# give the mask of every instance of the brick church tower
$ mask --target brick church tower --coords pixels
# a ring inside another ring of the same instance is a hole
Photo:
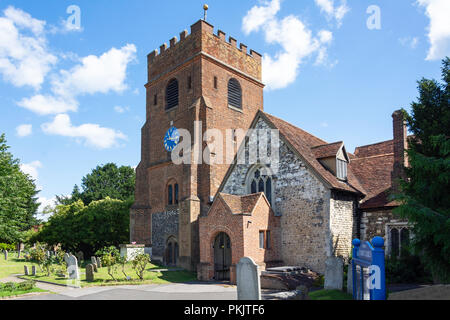
[[[236,39],[230,37],[227,42],[224,32],[220,31],[214,34],[213,27],[203,19],[191,26],[191,34],[184,30],[180,35],[180,39],[172,38],[169,47],[165,44],[148,55],[148,82],[146,86],[146,122],[142,129],[141,161],[136,170],[136,179],[135,202],[130,213],[130,241],[152,246],[152,257],[163,261],[167,264],[177,265],[190,270],[195,270],[199,259],[199,240],[198,217],[207,213],[211,199],[216,193],[230,165],[210,165],[197,163],[177,165],[171,161],[171,155],[164,148],[163,138],[169,128],[188,129],[194,138],[194,122],[201,121],[202,134],[209,129],[220,129],[225,137],[225,129],[248,129],[258,110],[263,110],[263,85],[261,81],[261,55],[252,50],[247,53],[247,46],[241,43],[238,49]]]

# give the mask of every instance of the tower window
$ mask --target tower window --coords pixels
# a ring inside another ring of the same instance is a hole
[[[166,89],[166,110],[171,109],[178,106],[179,100],[179,87],[177,79],[173,79],[169,81],[169,82]]]
[[[217,89],[218,87],[218,79],[216,75],[214,78],[214,88]]]
[[[179,202],[179,185],[175,182],[171,182],[167,187],[167,204],[170,205],[177,205]]]
[[[157,105],[157,98],[158,98],[156,93],[154,96],[154,105]]]
[[[187,79],[188,85],[188,90],[191,90],[192,88],[192,77],[190,76],[188,76],[188,81]]]
[[[242,109],[242,91],[240,83],[235,79],[233,78],[229,80],[228,85],[228,102],[229,106],[236,107],[234,108]]]
[[[171,205],[173,204],[173,187],[174,186],[170,185],[168,187],[168,204]]]

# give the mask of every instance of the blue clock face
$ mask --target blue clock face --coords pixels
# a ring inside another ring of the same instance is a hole
[[[170,152],[178,145],[180,138],[179,132],[178,132],[177,128],[173,127],[171,127],[167,132],[164,138],[164,146],[166,150]]]

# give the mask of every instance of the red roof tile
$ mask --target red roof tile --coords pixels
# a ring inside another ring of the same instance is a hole
[[[233,195],[223,193],[219,193],[221,197],[231,210],[233,214],[251,214],[256,205],[258,201],[263,195],[263,193],[259,193],[241,196]]]
[[[331,144],[327,144],[314,147],[311,148],[314,153],[314,154],[317,159],[321,159],[331,157],[335,157],[340,149],[342,147],[343,143],[341,140],[340,142],[336,142]]]

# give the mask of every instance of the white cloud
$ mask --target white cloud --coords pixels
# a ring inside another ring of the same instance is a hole
[[[121,114],[126,112],[130,110],[131,109],[127,106],[125,107],[119,106],[115,106],[114,108],[115,112],[119,113]]]
[[[78,107],[78,102],[72,98],[65,98],[43,95],[39,94],[29,98],[24,98],[16,104],[20,106],[40,115],[46,115],[64,113],[70,111],[77,111]]]
[[[39,175],[38,173],[38,169],[42,167],[42,163],[39,161],[35,161],[27,164],[21,164],[20,167],[21,171],[25,173],[26,174],[30,175],[33,180],[37,180]]]
[[[127,67],[129,63],[136,59],[136,47],[132,44],[128,44],[120,49],[113,48],[106,52],[100,56],[90,55],[81,59],[81,63],[69,70],[61,70],[58,76],[52,80],[52,91],[56,94],[63,97],[68,97],[83,94],[107,93],[111,91],[116,92],[122,92],[128,87],[125,83]]]
[[[427,60],[438,60],[450,55],[450,0],[417,0],[417,3],[421,6],[426,7],[426,14],[430,19],[430,24],[428,28],[428,36],[431,46],[427,55]]]
[[[350,9],[347,5],[347,4],[346,0],[341,0],[339,6],[335,6],[335,1],[333,0],[315,0],[316,5],[320,7],[321,11],[325,13],[328,19],[335,19],[338,27],[342,26],[342,21],[345,16],[350,10]]]
[[[40,115],[44,115],[65,113],[70,111],[75,112],[78,110],[78,105],[77,96],[85,94],[108,93],[111,91],[120,93],[128,87],[125,83],[126,77],[126,72],[128,64],[136,59],[136,48],[133,44],[129,44],[119,49],[113,48],[100,56],[91,55],[80,59],[80,63],[69,70],[60,70],[59,75],[54,75],[51,84],[53,94],[49,95],[38,94],[29,98],[25,98],[18,102],[18,105]]]
[[[22,125],[21,125],[16,128],[16,132],[17,136],[21,137],[25,137],[31,135],[32,133],[32,125],[30,124],[24,124]]]
[[[100,149],[105,149],[113,147],[117,145],[119,140],[126,140],[127,138],[123,133],[109,128],[101,127],[97,124],[84,124],[77,127],[72,125],[69,115],[64,114],[58,114],[51,123],[46,123],[41,126],[42,130],[47,134],[54,135],[58,135],[75,138],[83,139],[87,145]]]
[[[417,37],[404,37],[399,39],[400,44],[405,47],[408,47],[412,49],[418,48],[417,47],[419,43],[419,38]]]
[[[278,44],[283,48],[272,57],[266,53],[263,57],[263,80],[266,84],[268,89],[278,89],[283,88],[294,82],[298,75],[300,66],[306,58],[316,52],[318,56],[315,63],[322,63],[326,60],[327,52],[326,46],[332,41],[332,32],[325,30],[320,31],[316,38],[310,29],[297,17],[290,15],[280,20],[276,16],[280,9],[280,0],[273,0],[270,2],[264,2],[262,6],[256,6],[251,9],[243,19],[243,31],[247,34],[261,30],[264,32],[266,42],[270,44]]]
[[[29,86],[39,89],[52,66],[57,62],[57,58],[47,50],[47,41],[44,34],[45,21],[38,20],[31,17],[28,13],[10,6],[2,12],[4,15],[0,17],[0,72],[3,76],[4,80],[9,82],[18,87]]]

